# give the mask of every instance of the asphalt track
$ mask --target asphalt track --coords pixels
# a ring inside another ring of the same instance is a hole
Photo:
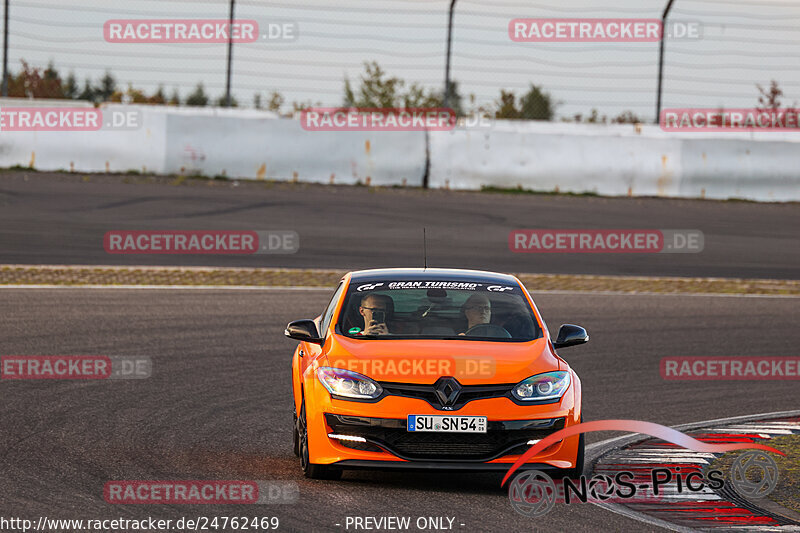
[[[495,194],[413,189],[374,189],[363,187],[186,180],[182,186],[169,185],[174,179],[133,176],[111,176],[5,171],[0,177],[0,264],[192,265],[360,269],[378,267],[423,266],[422,227],[427,227],[429,266],[471,268],[509,272],[579,274],[800,279],[800,204],[767,204],[688,200],[580,197],[516,194]],[[511,230],[536,228],[635,229],[699,229],[706,235],[703,253],[683,254],[516,254],[508,249],[508,235]],[[103,235],[110,230],[295,230],[300,236],[300,251],[293,255],[226,256],[222,255],[108,255],[103,248]]]
[[[290,355],[295,344],[281,335],[288,320],[318,315],[331,294],[324,290],[160,290],[0,289],[2,316],[0,353],[26,355],[90,354],[151,356],[154,363],[152,378],[134,381],[0,381],[0,516],[67,518],[172,518],[204,516],[279,516],[282,531],[342,531],[346,516],[455,516],[456,531],[654,531],[652,527],[590,505],[558,506],[539,523],[516,515],[499,485],[500,475],[347,473],[341,482],[304,480],[291,447]],[[796,356],[800,333],[796,328],[800,299],[655,295],[542,294],[533,294],[551,329],[566,321],[586,326],[592,338],[588,345],[560,350],[583,379],[585,420],[615,418],[644,420],[669,425],[733,416],[796,409],[798,382],[757,381],[665,382],[659,376],[659,358],[672,355],[705,355]],[[298,504],[266,506],[111,505],[103,502],[102,489],[106,480],[160,480],[229,479],[296,481],[301,495]],[[616,434],[593,433],[586,440],[594,443]]]

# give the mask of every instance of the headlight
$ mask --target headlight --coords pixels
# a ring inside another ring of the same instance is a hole
[[[562,371],[555,371],[541,374],[530,377],[515,385],[512,391],[512,395],[517,399],[521,401],[533,401],[557,399],[563,396],[570,384],[570,373]]]
[[[374,399],[380,397],[383,391],[382,387],[375,381],[363,375],[350,371],[342,369],[329,367],[319,367],[316,372],[319,380],[328,391],[332,395],[348,398],[363,399]]]

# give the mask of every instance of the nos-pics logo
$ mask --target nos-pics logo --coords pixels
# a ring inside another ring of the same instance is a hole
[[[651,495],[649,486],[639,486],[624,481],[621,486],[616,486],[615,479],[605,475],[595,476],[588,481],[582,475],[578,484],[567,478],[562,478],[560,487],[548,474],[538,470],[528,470],[517,475],[510,484],[508,494],[512,508],[524,516],[532,518],[543,516],[550,512],[557,501],[569,504],[576,500],[582,503],[589,501],[605,501],[617,497],[616,502],[622,502],[636,496],[637,488],[647,488],[649,500],[659,495],[658,485],[671,484],[673,476],[669,469],[655,469],[652,473],[653,482]],[[748,499],[761,499],[772,493],[777,486],[779,475],[777,464],[770,456],[761,451],[751,450],[740,454],[731,466],[730,481],[736,493]],[[707,473],[708,479],[693,486],[690,476],[703,476],[699,473],[689,474],[684,484],[679,482],[675,488],[678,494],[685,492],[701,492],[707,487],[713,490],[719,490],[723,487],[722,472],[713,470]],[[629,481],[633,473],[627,473]],[[575,495],[570,499],[570,493]]]

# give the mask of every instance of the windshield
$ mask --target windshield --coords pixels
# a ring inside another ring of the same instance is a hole
[[[530,341],[542,336],[538,322],[520,287],[515,285],[503,285],[477,282],[399,280],[395,281],[373,282],[360,281],[351,283],[335,329],[339,334],[358,339],[409,338],[510,341]]]

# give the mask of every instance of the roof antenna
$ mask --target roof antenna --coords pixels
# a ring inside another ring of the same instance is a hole
[[[428,269],[427,268],[427,259],[426,238],[426,229],[427,228],[423,227],[423,243],[424,263],[424,270]]]

